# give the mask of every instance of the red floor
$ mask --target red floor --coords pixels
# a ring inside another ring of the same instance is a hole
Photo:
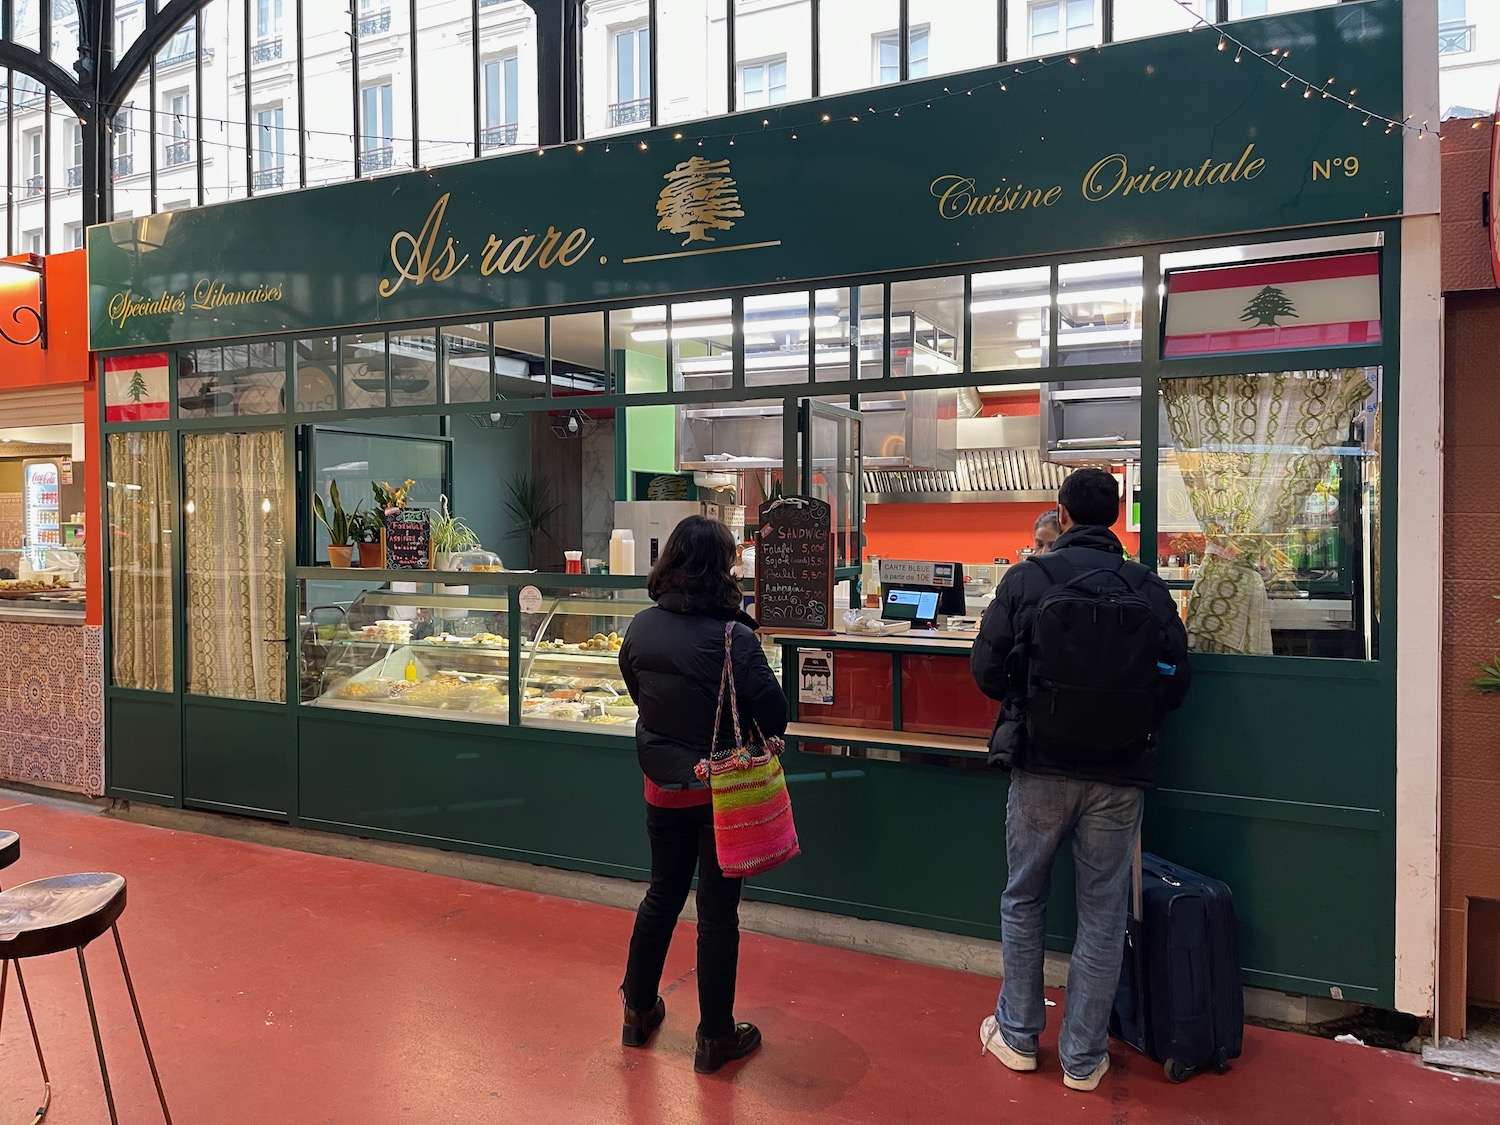
[[[177,1125],[387,1125],[446,1121],[527,1125],[798,1122],[1026,1123],[1319,1123],[1493,1125],[1500,1120],[1500,1085],[1425,1071],[1413,1057],[1252,1028],[1234,1072],[1169,1086],[1157,1067],[1117,1046],[1103,1087],[1090,1096],[1064,1091],[1049,1042],[1039,1074],[1015,1076],[978,1052],[977,1025],[995,1000],[993,980],[777,939],[747,935],[742,952],[739,1014],[761,1024],[767,1044],[757,1057],[704,1079],[691,1070],[691,1031],[696,1018],[691,931],[682,931],[668,967],[668,1022],[648,1051],[621,1048],[616,993],[631,917],[626,912],[423,874],[120,823],[101,817],[26,805],[0,809],[0,825],[22,834],[23,859],[0,876],[5,885],[65,871],[116,870],[131,881],[122,931]],[[107,1121],[74,960],[65,956],[26,963],[56,1086],[51,1125],[99,1125]],[[152,1092],[107,939],[89,952],[122,1119],[132,1125],[157,1119]],[[27,1121],[39,1088],[13,988],[0,1041],[0,1121]]]

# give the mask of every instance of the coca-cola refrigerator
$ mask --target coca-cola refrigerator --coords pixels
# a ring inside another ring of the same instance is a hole
[[[25,544],[29,560],[33,566],[42,567],[47,549],[62,545],[60,464],[55,460],[25,460],[22,465],[24,502]]]

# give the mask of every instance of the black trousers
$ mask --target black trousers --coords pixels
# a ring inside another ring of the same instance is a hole
[[[625,1001],[633,1010],[648,1011],[655,1003],[672,934],[686,901],[695,870],[698,875],[697,908],[698,919],[697,972],[700,1014],[698,1033],[711,1038],[732,1035],[739,941],[738,909],[743,880],[725,877],[719,865],[714,842],[711,807],[664,808],[648,805],[646,820],[651,849],[651,884],[637,912],[623,987]]]

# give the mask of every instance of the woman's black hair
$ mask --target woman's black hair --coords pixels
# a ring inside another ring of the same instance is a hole
[[[658,601],[666,594],[676,594],[685,601],[687,608],[700,611],[733,613],[741,608],[743,595],[739,582],[732,573],[737,554],[735,539],[724,523],[699,515],[685,517],[672,531],[649,575],[647,590],[650,597]]]

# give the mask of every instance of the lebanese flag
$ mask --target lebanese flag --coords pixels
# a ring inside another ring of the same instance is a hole
[[[110,423],[161,420],[170,417],[169,358],[165,352],[118,357],[113,355],[104,359],[105,420]]]
[[[1311,349],[1380,343],[1380,254],[1371,251],[1302,259],[1168,272],[1163,356],[1174,358],[1274,350]]]

